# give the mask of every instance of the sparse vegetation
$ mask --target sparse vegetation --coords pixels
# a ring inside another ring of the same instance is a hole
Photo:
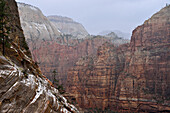
[[[27,50],[29,50],[29,48],[26,42],[27,41],[23,41],[23,47]]]
[[[61,94],[64,94],[65,92],[64,88],[62,84],[59,84],[59,80],[56,79],[57,75],[58,77],[58,72],[54,70],[53,70],[52,74],[53,72],[52,79],[53,77],[53,82],[54,86],[58,89]]]

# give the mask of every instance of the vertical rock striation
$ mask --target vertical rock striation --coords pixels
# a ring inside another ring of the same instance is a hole
[[[127,111],[140,112],[166,112],[170,111],[170,101],[169,97],[170,93],[170,64],[170,24],[170,6],[167,6],[154,15],[142,25],[138,27],[134,30],[132,35],[130,44],[125,44],[118,47],[107,43],[102,45],[98,50],[97,54],[90,57],[86,57],[79,60],[73,68],[69,70],[67,91],[74,95],[79,105],[83,108],[94,108],[111,109],[119,112],[123,110]]]

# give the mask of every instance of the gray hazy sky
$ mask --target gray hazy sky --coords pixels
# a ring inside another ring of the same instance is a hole
[[[119,30],[124,32],[131,33],[133,29],[135,29],[137,26],[142,24],[145,20],[150,18],[151,16],[162,8],[167,4],[165,3],[170,3],[170,0],[17,0],[15,1],[22,2],[33,5],[41,9],[44,14],[44,15],[48,16],[49,15],[57,15],[66,16],[71,18],[78,22],[83,24],[83,25],[87,30],[90,34],[96,34],[102,31],[107,30]]]

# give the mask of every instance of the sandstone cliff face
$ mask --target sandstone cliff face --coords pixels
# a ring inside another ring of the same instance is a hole
[[[32,51],[31,51],[33,55],[34,60],[40,63],[39,65],[44,75],[46,75],[49,79],[53,81],[52,74],[53,70],[55,70],[58,72],[58,76],[56,78],[60,80],[64,85],[68,74],[67,73],[68,69],[72,67],[78,59],[82,57],[82,56],[86,56],[91,55],[96,53],[99,46],[100,46],[105,42],[109,40],[100,37],[96,37],[96,38],[85,40],[82,42],[74,46],[62,45],[54,41],[53,42],[49,41],[42,42],[41,41],[40,48],[36,49],[32,49],[32,47],[33,46],[29,45]]]
[[[93,56],[80,59],[72,69],[68,73],[68,84],[67,91],[74,95],[80,107],[85,108],[93,108],[112,109],[120,112],[122,110],[138,112],[161,112],[159,111],[170,112],[170,101],[169,97],[170,93],[170,71],[169,67],[170,61],[170,44],[170,6],[167,6],[160,11],[154,15],[142,25],[136,28],[133,32],[131,39],[131,43],[123,45],[119,47],[114,47],[114,45],[105,43],[104,45],[99,48],[97,54]]]
[[[84,27],[83,26],[83,25],[72,20],[71,18],[59,16],[48,16],[48,18],[53,24],[53,26],[54,24],[56,28],[64,34],[68,34],[72,35],[72,38],[80,39],[85,38],[88,34],[88,33]]]
[[[68,69],[72,67],[78,59],[84,56],[93,55],[91,54],[96,54],[98,47],[100,46],[107,41],[110,42],[114,43],[117,45],[119,45],[123,43],[127,43],[128,42],[122,39],[117,36],[109,36],[105,37],[101,36],[85,36],[88,34],[84,28],[79,26],[81,26],[81,25],[73,21],[72,19],[68,18],[53,16],[55,17],[48,17],[51,21],[54,20],[65,26],[61,32],[67,33],[69,32],[69,34],[65,34],[61,33],[59,37],[55,37],[48,40],[48,35],[42,34],[38,36],[36,36],[36,32],[32,32],[32,27],[24,27],[25,23],[29,23],[27,24],[34,23],[39,23],[44,24],[43,22],[48,23],[45,21],[43,21],[45,17],[43,16],[38,16],[38,18],[33,18],[37,13],[37,11],[42,15],[40,11],[36,8],[38,10],[32,10],[32,6],[27,5],[23,4],[19,4],[19,9],[21,17],[21,23],[25,34],[29,34],[33,35],[31,37],[32,39],[30,41],[30,36],[26,38],[34,61],[38,62],[41,69],[44,75],[46,75],[49,79],[53,81],[52,74],[53,70],[55,70],[58,72],[58,76],[55,78],[59,79],[64,85],[67,77],[67,73]],[[78,39],[74,36],[72,36],[74,32],[78,32],[79,29],[80,31],[83,36],[79,39]],[[39,28],[35,27],[35,31],[39,31],[40,33],[44,32],[44,30]],[[73,26],[75,30],[71,31],[69,26],[71,25],[72,28]],[[57,26],[58,24],[56,23],[52,24],[51,22],[52,26],[59,27]],[[29,11],[33,12],[33,14],[26,13]],[[58,29],[60,28],[55,28]],[[51,33],[50,31],[49,34]]]
[[[82,42],[78,42],[76,45],[72,46],[60,44],[56,41],[40,41],[36,43],[38,47],[34,48],[33,42],[29,42],[29,46],[32,53],[33,59],[38,62],[41,69],[44,75],[46,75],[49,79],[53,81],[52,74],[53,70],[55,70],[58,72],[58,76],[56,78],[60,80],[64,85],[68,74],[67,73],[70,68],[75,65],[75,62],[79,60],[78,59],[84,56],[87,56],[92,55],[97,53],[97,50],[103,43],[108,42],[110,42],[116,43],[118,44],[115,45],[119,45],[117,42],[118,41],[114,42],[115,41],[111,40],[113,38],[106,38],[99,36],[95,36],[97,37],[94,37],[82,40]],[[113,39],[115,40],[117,39]],[[120,40],[119,38],[118,40]]]
[[[112,44],[107,42],[102,46],[100,47],[99,48],[96,56],[93,56],[85,57],[81,59],[77,62],[75,67],[69,71],[68,76],[68,84],[67,89],[71,94],[75,94],[76,99],[81,108],[100,108],[104,109],[108,107],[109,107],[109,102],[111,103],[113,102],[113,98],[116,90],[116,86],[115,85],[117,84],[119,75],[120,75],[123,70],[124,64],[124,59],[123,50],[119,49]],[[127,49],[127,45],[124,46],[125,50],[124,51]]]
[[[29,50],[26,50],[27,46],[25,40],[20,24],[18,11],[17,6],[15,0],[6,0],[7,3],[9,8],[9,9],[6,11],[10,13],[9,17],[11,30],[10,36],[10,40],[8,42],[10,45],[10,47],[6,47],[5,56],[2,56],[2,48],[0,48],[0,112],[3,113],[31,113],[29,112],[36,113],[55,113],[59,112],[63,113],[74,112],[78,112],[78,110],[72,105],[68,103],[67,102],[67,101],[63,96],[59,94],[58,90],[54,88],[49,80],[44,76],[42,74],[39,68],[35,62],[31,59]],[[2,46],[1,43],[0,46]]]
[[[18,7],[20,18],[21,24],[24,31],[24,34],[26,38],[28,45],[32,45],[33,47],[31,48],[38,49],[40,46],[41,42],[48,41],[54,41],[54,40],[58,43],[64,45],[62,44],[69,45],[73,45],[77,44],[80,40],[71,40],[69,39],[73,36],[70,35],[61,33],[55,25],[49,21],[47,17],[45,17],[41,11],[41,10],[36,7],[26,4],[22,3],[18,3]]]
[[[50,40],[57,38],[60,34],[59,32],[50,22],[42,13],[38,8],[33,6],[22,3],[18,3],[20,18],[22,26],[22,27],[24,30],[24,34],[27,40],[37,41],[41,39]]]

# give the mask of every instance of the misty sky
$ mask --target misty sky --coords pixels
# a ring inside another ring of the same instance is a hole
[[[153,14],[157,12],[166,5],[166,3],[170,4],[170,0],[17,0],[15,1],[22,2],[33,5],[41,9],[44,14],[44,15],[48,16],[49,15],[58,15],[70,17],[76,21],[83,24],[87,31],[91,34],[96,34],[102,31],[107,30],[119,30],[124,32],[131,33],[133,29],[135,29],[137,26],[142,24],[145,20],[150,18]]]

